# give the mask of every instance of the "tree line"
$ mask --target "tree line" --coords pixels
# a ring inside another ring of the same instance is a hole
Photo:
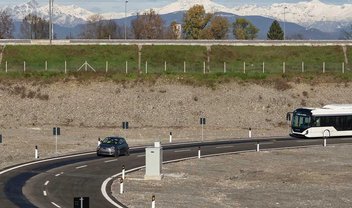
[[[259,30],[252,22],[244,18],[238,18],[232,23],[225,17],[211,13],[207,13],[202,5],[195,5],[185,12],[182,23],[173,22],[167,26],[161,16],[152,9],[141,14],[137,14],[127,29],[127,38],[142,39],[213,39],[217,40],[228,39],[231,32],[236,40],[252,40],[257,38]],[[125,28],[112,20],[103,20],[102,15],[96,14],[89,17],[86,23],[80,27],[80,31],[79,38],[90,39],[122,39],[125,35]],[[21,38],[30,39],[49,39],[49,22],[42,18],[32,14],[28,14],[22,21],[20,26]],[[0,10],[0,39],[8,39],[13,38],[14,22],[10,14],[7,10]],[[267,33],[267,40],[284,40],[284,33],[278,21],[274,20],[271,25]],[[343,39],[352,39],[352,25],[343,31]],[[69,39],[73,37],[70,35],[65,38]],[[177,25],[181,25],[182,31]],[[302,35],[298,37],[302,40]]]

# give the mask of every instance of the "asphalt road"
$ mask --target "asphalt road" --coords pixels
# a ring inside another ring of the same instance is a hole
[[[90,197],[90,207],[114,207],[103,196],[101,192],[101,186],[104,180],[122,171],[122,166],[126,166],[126,170],[142,166],[145,164],[145,155],[144,148],[138,148],[130,152],[131,156],[122,156],[118,158],[110,157],[98,157],[94,154],[87,154],[82,156],[50,161],[31,165],[1,174],[0,181],[0,187],[2,191],[0,194],[0,201],[1,207],[11,208],[12,207],[43,207],[47,208],[54,207],[73,207],[73,201],[74,197]],[[256,151],[257,140],[228,140],[230,141],[203,143],[180,144],[164,147],[163,157],[165,161],[198,156],[198,147],[202,144],[201,151],[202,156],[227,153],[233,153],[241,151]],[[323,145],[323,139],[304,139],[278,138],[276,139],[266,139],[260,140],[260,149],[282,148],[312,145]],[[335,138],[328,140],[328,145],[342,143],[352,143],[352,138]],[[110,184],[107,185],[107,193],[111,196]]]

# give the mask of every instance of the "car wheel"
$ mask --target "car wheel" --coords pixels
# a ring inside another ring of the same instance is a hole
[[[130,153],[129,149],[127,149],[125,155],[128,156],[130,155]]]
[[[97,151],[97,156],[102,156],[98,153]]]
[[[115,157],[119,157],[120,153],[120,150],[115,150]]]

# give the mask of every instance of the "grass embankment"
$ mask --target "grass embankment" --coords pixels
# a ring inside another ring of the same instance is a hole
[[[352,80],[352,75],[350,71],[351,65],[345,65],[345,74],[342,74],[342,64],[344,60],[344,54],[342,48],[337,46],[319,47],[286,47],[232,46],[211,46],[210,63],[208,67],[208,52],[206,47],[200,46],[144,46],[142,50],[141,68],[142,74],[138,73],[138,46],[7,46],[4,51],[1,68],[0,78],[33,78],[60,79],[72,75],[80,80],[91,79],[108,79],[117,81],[154,80],[161,76],[192,84],[205,84],[228,81],[233,79],[252,80],[261,80],[270,77],[281,77],[283,73],[283,62],[285,62],[285,78],[301,76],[310,79],[322,74],[323,62],[325,62],[325,74],[343,80]],[[78,73],[77,71],[86,60],[98,73],[84,73],[84,66]],[[203,73],[204,63],[206,63],[206,69],[211,71],[205,75]],[[352,56],[348,48],[348,59],[351,60]],[[67,70],[68,75],[64,75],[65,61]],[[5,73],[5,62],[7,62],[8,73]],[[23,74],[24,62],[26,62],[26,72]],[[128,64],[128,73],[126,76],[126,60]],[[304,62],[304,73],[302,73],[302,62]],[[106,63],[108,63],[108,73],[106,73]],[[47,62],[47,71],[45,71],[45,62]],[[223,71],[226,63],[226,75]],[[147,67],[148,75],[144,74]],[[184,74],[184,67],[186,67],[186,74]]]

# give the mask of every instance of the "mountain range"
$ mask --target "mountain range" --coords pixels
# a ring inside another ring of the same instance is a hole
[[[278,3],[267,6],[261,6],[249,4],[231,8],[222,5],[210,0],[178,0],[170,4],[160,8],[152,8],[158,13],[162,15],[163,19],[167,22],[175,20],[182,22],[183,13],[194,5],[199,4],[203,5],[207,12],[215,13],[225,15],[232,22],[238,17],[244,17],[252,21],[259,28],[262,33],[266,33],[272,21],[277,20],[283,24],[285,22],[287,36],[302,36],[306,39],[338,39],[340,31],[352,22],[352,4],[336,5],[323,3],[318,0],[304,1],[296,3]],[[80,24],[84,24],[90,16],[95,13],[74,5],[62,5],[54,4],[53,22],[62,30],[56,31],[60,39],[68,30],[75,35]],[[11,13],[16,21],[21,21],[23,17],[30,13],[35,14],[48,20],[48,5],[40,6],[36,0],[30,0],[29,2],[11,7],[9,6],[1,9],[8,9]],[[106,19],[112,19],[123,24],[125,14],[111,12],[100,14]],[[128,13],[128,20],[133,19],[134,14]],[[260,34],[258,38],[267,38]]]

